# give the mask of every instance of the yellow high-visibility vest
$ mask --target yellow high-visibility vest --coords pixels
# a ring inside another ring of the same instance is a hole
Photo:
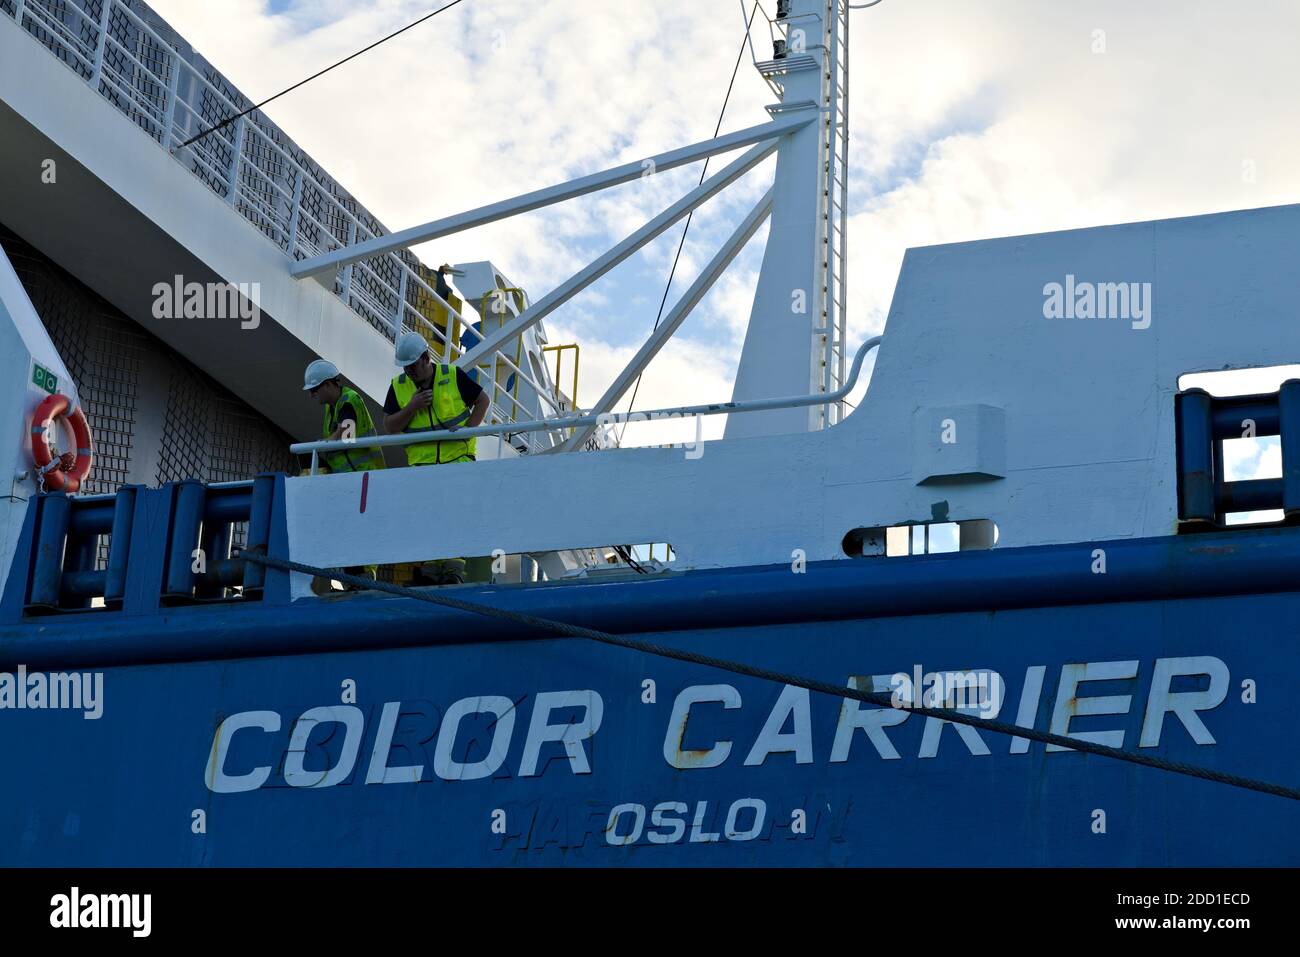
[[[429,407],[416,413],[403,431],[409,433],[444,430],[450,427],[463,425],[470,418],[472,410],[463,400],[456,382],[456,367],[448,364],[436,365],[432,385],[432,400]],[[467,440],[454,440],[420,443],[404,446],[408,465],[441,464],[475,460],[476,440],[471,438]],[[392,380],[392,387],[399,406],[405,409],[418,390],[416,383],[404,373]]]
[[[375,435],[377,431],[365,403],[353,389],[344,386],[337,402],[325,408],[322,430],[322,439],[328,439],[339,427],[338,410],[350,404],[356,412],[355,433],[354,438],[358,440]],[[380,449],[363,447],[358,441],[358,447],[340,452],[323,453],[323,459],[331,472],[367,471],[384,468],[385,464]]]

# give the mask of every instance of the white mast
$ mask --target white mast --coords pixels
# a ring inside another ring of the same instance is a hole
[[[767,108],[774,115],[815,105],[821,113],[819,121],[783,138],[778,151],[771,228],[733,393],[733,402],[777,396],[834,391],[844,381],[847,359],[845,344],[845,263],[848,139],[848,5],[842,0],[782,0],[775,25],[785,36],[772,60],[757,63],[758,70],[781,89],[781,102]],[[729,418],[726,437],[799,432],[824,428],[842,418],[842,403],[829,406],[781,410]]]

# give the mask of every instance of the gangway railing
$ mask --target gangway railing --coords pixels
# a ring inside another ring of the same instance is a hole
[[[612,413],[579,413],[547,419],[455,429],[395,434],[360,439],[296,443],[290,446],[291,453],[312,456],[310,474],[317,474],[319,454],[354,449],[359,446],[367,448],[394,447],[433,441],[460,440],[486,436],[569,429],[592,425],[615,425],[627,422],[766,411],[777,409],[807,407],[842,401],[856,385],[866,354],[881,343],[882,336],[868,338],[857,350],[845,385],[833,392],[787,397],[686,406],[642,412]]]

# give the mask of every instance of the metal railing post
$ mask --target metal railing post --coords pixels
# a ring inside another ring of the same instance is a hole
[[[182,59],[179,52],[167,47],[171,55],[172,70],[164,104],[164,111],[165,133],[163,146],[171,152],[175,138],[176,119],[179,78],[182,67]]]
[[[393,329],[395,338],[400,336],[405,312],[409,275],[409,269],[399,256],[400,278],[397,308],[394,315]]]
[[[16,0],[15,20],[20,29],[22,26],[22,16],[24,11],[25,0]]]
[[[230,188],[227,201],[232,207],[236,205],[240,181],[239,177],[240,167],[242,160],[242,151],[245,129],[246,117],[242,117],[235,123],[235,132],[233,146],[233,153],[230,171]]]
[[[342,288],[340,296],[346,305],[349,301],[349,296],[352,277],[354,268],[354,264],[349,264],[344,270],[342,276]],[[357,228],[355,220],[350,220],[349,225],[346,242],[346,246],[352,246],[356,243]]]
[[[288,252],[291,258],[295,256],[296,252],[301,209],[303,198],[305,173],[299,168],[296,172],[289,229],[288,244]]]
[[[111,10],[114,0],[102,0],[98,30],[95,60],[90,81],[92,87],[98,92],[107,44],[107,36]]]

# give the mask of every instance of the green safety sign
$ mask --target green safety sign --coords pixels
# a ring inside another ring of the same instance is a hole
[[[39,364],[34,363],[32,379],[33,384],[50,394],[55,394],[58,390],[58,379],[54,374]]]

